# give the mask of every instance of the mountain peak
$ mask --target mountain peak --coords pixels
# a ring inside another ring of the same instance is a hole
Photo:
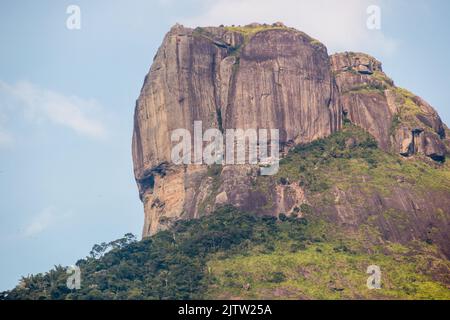
[[[434,109],[422,99],[404,89],[398,88],[383,71],[381,62],[365,53],[344,52],[329,56],[325,46],[303,32],[287,27],[283,23],[265,24],[254,23],[244,26],[199,27],[194,29],[175,25],[167,35],[159,49],[136,104],[133,143],[134,170],[145,212],[143,236],[151,235],[180,219],[192,219],[211,213],[220,205],[227,204],[255,214],[277,216],[281,212],[292,215],[303,203],[312,203],[311,192],[298,177],[282,177],[290,183],[281,183],[272,177],[259,187],[258,168],[253,165],[228,165],[219,167],[204,165],[174,165],[171,160],[171,132],[180,128],[185,129],[194,137],[194,121],[201,121],[203,128],[224,131],[228,129],[278,129],[281,155],[286,155],[294,146],[308,144],[340,132],[346,124],[352,123],[372,135],[381,150],[403,161],[417,159],[438,166],[444,162],[447,152],[447,129]],[[334,204],[330,210],[345,223],[359,220],[364,213],[357,210],[354,203],[347,203],[344,207],[355,215],[352,219],[342,214],[342,205]],[[400,195],[393,200],[379,200],[403,211],[402,200]],[[413,197],[409,191],[403,190],[403,197]],[[381,205],[378,210],[384,210],[386,205]],[[429,210],[438,210],[430,205]],[[350,140],[344,144],[352,145]]]

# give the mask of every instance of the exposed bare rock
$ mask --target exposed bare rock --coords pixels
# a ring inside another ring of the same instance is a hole
[[[276,128],[280,129],[281,142],[305,143],[328,135],[339,128],[339,123],[331,117],[331,111],[338,111],[334,104],[333,95],[334,85],[330,71],[325,47],[311,45],[310,40],[301,34],[290,30],[275,30],[256,33],[249,41],[242,50],[239,61],[239,67],[234,77],[234,83],[230,88],[230,97],[222,112],[224,128]]]
[[[396,136],[400,143],[400,148],[399,153],[403,156],[407,156],[405,157],[411,156],[415,153],[415,149],[412,131],[407,127],[402,127],[397,130]]]
[[[440,247],[444,254],[450,257],[450,248],[448,244],[450,240],[449,227],[445,222],[450,213],[450,198],[448,192],[428,191],[424,193],[418,193],[412,190],[411,185],[404,182],[400,185],[393,187],[387,195],[380,192],[368,192],[362,189],[353,187],[349,190],[339,190],[339,188],[332,188],[336,198],[335,203],[326,205],[320,204],[320,210],[328,212],[331,219],[335,219],[333,223],[344,225],[351,229],[366,232],[361,226],[372,226],[367,236],[376,229],[372,236],[381,238],[367,239],[373,241],[386,240],[404,243],[414,240],[431,240]],[[318,200],[310,199],[314,202]]]
[[[249,36],[245,36],[232,28],[198,28],[194,30],[176,24],[166,36],[156,55],[136,105],[133,144],[135,171],[138,180],[147,175],[153,168],[170,161],[170,132],[175,129],[184,128],[192,130],[194,120],[202,120],[204,128],[276,128],[280,130],[281,142],[305,143],[328,135],[340,127],[340,111],[336,102],[334,81],[331,75],[326,47],[313,43],[312,39],[303,33],[282,27],[264,29]]]
[[[418,152],[422,153],[436,161],[444,161],[446,154],[446,149],[445,145],[437,135],[430,132],[425,132],[424,134],[420,135],[420,139],[418,139],[417,144],[417,148]]]
[[[375,137],[383,150],[397,152],[405,156],[411,156],[417,153],[425,155],[437,161],[445,161],[446,148],[444,143],[445,135],[444,125],[437,113],[431,106],[422,99],[403,89],[397,88],[389,77],[383,72],[381,63],[367,54],[347,52],[333,55],[330,57],[333,70],[340,93],[340,100],[345,114],[349,120],[365,129]]]
[[[220,193],[216,196],[215,203],[215,205],[222,205],[226,204],[228,200],[227,193],[224,191]]]
[[[230,204],[243,210],[263,215],[291,214],[298,211],[300,204],[308,202],[304,190],[295,182],[281,183],[258,176],[258,167],[247,165],[231,166],[173,165],[170,158],[172,145],[170,137],[173,130],[183,128],[193,133],[194,121],[202,121],[204,129],[214,128],[223,131],[227,129],[279,129],[282,154],[295,145],[314,141],[340,130],[345,118],[365,129],[374,136],[383,150],[409,157],[422,154],[440,162],[444,161],[449,143],[447,129],[433,108],[419,97],[396,87],[391,79],[383,72],[381,63],[368,55],[360,53],[345,53],[328,56],[325,46],[303,33],[278,23],[270,25],[253,23],[244,27],[210,27],[191,29],[178,24],[169,31],[155,57],[135,106],[133,141],[133,155],[134,171],[145,212],[144,236],[153,234],[179,219],[192,219],[211,212],[220,205]],[[336,205],[337,215],[345,218],[359,215],[354,207]],[[355,145],[355,141],[344,142],[349,149]],[[342,199],[348,195],[336,195]]]
[[[334,70],[338,72],[350,71],[354,71],[358,73],[363,74],[371,75],[377,71],[382,72],[382,67],[381,63],[372,57],[363,53],[359,53],[348,52],[341,54],[336,54],[331,56],[332,65]]]
[[[133,151],[134,169],[141,196],[145,203],[146,221],[144,236],[158,230],[156,217],[165,212],[169,213],[167,217],[197,214],[186,194],[187,181],[191,181],[191,174],[170,169],[170,157],[171,147],[170,134],[174,129],[183,128],[193,131],[193,122],[201,119],[204,128],[216,128],[222,130],[229,128],[280,129],[280,144],[289,146],[301,143],[306,143],[328,135],[341,128],[341,111],[339,107],[335,83],[331,73],[329,59],[325,47],[305,34],[277,23],[272,26],[250,25],[245,27],[215,28],[211,27],[191,29],[176,24],[166,36],[155,57],[136,104],[133,140]],[[221,182],[216,182],[227,195],[231,204],[248,207],[247,203],[259,203],[258,192],[249,192],[248,188],[239,192],[247,183],[230,182],[238,172],[233,167],[231,176],[226,171],[220,176]],[[180,198],[171,206],[165,199],[170,196],[167,181],[175,185]],[[166,206],[153,205],[155,198],[161,200]],[[232,190],[226,190],[228,185],[237,186]]]
[[[281,213],[288,214],[286,215],[299,214],[300,212],[300,206],[304,203],[306,203],[305,191],[299,186],[298,182],[290,184],[277,184],[275,191],[276,199],[276,205],[277,207],[276,212]]]

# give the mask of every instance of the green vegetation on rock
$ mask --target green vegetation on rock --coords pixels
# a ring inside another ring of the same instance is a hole
[[[135,241],[131,234],[107,244],[95,245],[89,256],[77,262],[81,270],[81,290],[71,290],[66,287],[67,274],[65,268],[58,266],[46,273],[24,277],[16,288],[0,295],[0,299],[201,299],[205,298],[294,299],[450,299],[449,283],[450,263],[432,242],[417,240],[399,243],[382,239],[377,223],[380,218],[400,228],[408,228],[409,215],[394,209],[386,210],[378,216],[371,216],[355,230],[351,231],[329,220],[326,211],[320,209],[323,203],[335,204],[337,200],[331,191],[335,188],[342,190],[358,189],[369,194],[376,192],[388,194],[400,182],[414,192],[423,192],[434,189],[450,193],[450,171],[448,163],[438,166],[420,160],[406,159],[386,153],[377,148],[375,140],[366,131],[347,123],[343,129],[327,138],[294,148],[281,162],[278,174],[272,177],[257,177],[254,187],[268,194],[273,183],[299,183],[309,195],[311,201],[300,205],[292,216],[281,215],[277,218],[242,212],[231,207],[221,207],[210,215],[194,220],[175,222],[170,228],[142,241]],[[367,267],[374,264],[380,266],[382,271],[382,290],[370,290],[366,287]],[[214,165],[209,168],[207,174],[212,180],[220,178],[220,167]],[[444,224],[449,217],[444,208],[435,213]]]
[[[438,258],[433,249],[419,248],[413,249],[394,243],[386,243],[382,246],[362,247],[354,237],[343,236],[337,227],[327,225],[324,221],[312,214],[305,214],[303,218],[285,218],[281,220],[271,217],[261,217],[240,212],[230,207],[223,207],[212,215],[196,220],[178,222],[171,229],[139,242],[126,238],[118,240],[121,245],[105,253],[101,250],[94,251],[102,255],[92,255],[77,262],[82,272],[81,290],[69,290],[66,286],[67,275],[64,268],[59,266],[47,273],[24,277],[17,287],[2,296],[8,299],[192,299],[196,298],[305,299],[345,299],[349,298],[390,299],[450,299],[450,293],[444,285],[427,274],[426,265],[432,260],[435,268],[449,269],[449,262]],[[381,290],[369,290],[366,286],[366,268],[372,264],[380,265],[383,273]]]
[[[278,241],[274,244],[275,248],[271,253],[263,253],[257,246],[242,254],[238,254],[226,259],[219,257],[208,262],[210,285],[207,292],[207,298],[231,299],[235,298],[244,299],[450,299],[450,293],[446,287],[419,272],[417,266],[420,259],[427,259],[426,255],[420,255],[410,259],[406,256],[412,253],[408,248],[400,246],[404,253],[395,255],[389,255],[379,252],[369,254],[365,252],[350,249],[346,246],[331,242],[309,244],[304,248],[295,252],[290,251],[291,242]],[[382,290],[369,290],[366,285],[367,277],[366,270],[368,266],[373,264],[380,266],[382,273]]]
[[[280,161],[280,169],[276,177],[297,181],[310,192],[318,192],[325,191],[331,186],[335,186],[346,191],[351,186],[363,189],[369,188],[383,192],[389,192],[389,186],[398,185],[399,179],[409,184],[412,189],[423,190],[436,189],[450,192],[450,166],[446,164],[438,166],[416,159],[407,159],[384,152],[378,148],[376,142],[371,135],[362,129],[352,124],[346,124],[342,130],[325,139],[319,139],[309,144],[296,147],[289,155]]]
[[[228,31],[240,33],[246,36],[250,37],[255,34],[262,31],[275,30],[286,30],[290,29],[284,26],[261,25],[257,25],[253,26],[249,25],[247,26],[227,26],[224,28]]]

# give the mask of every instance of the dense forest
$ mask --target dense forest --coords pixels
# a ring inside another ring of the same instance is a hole
[[[172,299],[184,299],[201,298],[208,284],[206,263],[210,255],[219,252],[227,252],[226,256],[242,251],[250,244],[266,245],[269,251],[275,240],[289,234],[297,238],[299,244],[308,239],[304,231],[307,219],[291,219],[288,223],[290,229],[288,233],[279,233],[280,226],[274,217],[259,217],[239,212],[229,207],[223,207],[213,215],[197,220],[179,222],[169,230],[161,232],[150,238],[138,242],[129,234],[123,238],[108,244],[95,245],[89,257],[76,262],[82,272],[82,286],[80,290],[69,290],[66,285],[67,276],[65,267],[57,266],[48,273],[23,278],[20,285],[6,295],[8,299]],[[103,253],[109,247],[110,251]]]

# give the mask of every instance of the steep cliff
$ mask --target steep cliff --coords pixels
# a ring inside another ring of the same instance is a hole
[[[180,217],[193,218],[212,210],[211,194],[219,189],[230,202],[245,207],[264,196],[258,193],[248,194],[249,186],[253,169],[249,167],[227,167],[221,177],[221,182],[213,183],[214,177],[208,176],[208,169],[204,166],[175,167],[171,165],[170,156],[171,145],[170,134],[174,129],[183,128],[193,131],[194,120],[201,120],[204,128],[216,128],[222,130],[229,128],[279,129],[281,146],[290,146],[311,141],[326,136],[340,128],[342,113],[337,102],[337,90],[331,70],[326,48],[320,43],[301,32],[277,24],[272,26],[263,26],[204,28],[191,29],[176,25],[168,33],[157,53],[136,105],[133,144],[133,155],[136,178],[146,214],[143,235],[154,233],[161,226],[161,222]]]
[[[344,53],[331,56],[332,67],[339,90],[339,95],[344,114],[352,122],[364,128],[375,137],[383,150],[399,153],[405,156],[411,156],[417,153],[423,154],[437,161],[445,161],[446,147],[444,142],[446,138],[446,129],[439,116],[433,108],[421,98],[403,89],[396,87],[393,82],[382,70],[381,63],[372,57],[359,53]]]
[[[328,220],[355,230],[364,225],[375,228],[382,238],[398,241],[425,240],[436,243],[446,254],[450,254],[448,246],[450,195],[448,187],[449,168],[445,161],[448,142],[448,130],[432,107],[420,98],[399,87],[382,71],[381,62],[363,53],[345,53],[328,56],[325,46],[301,32],[278,23],[273,25],[254,24],[243,27],[213,27],[192,29],[177,25],[169,31],[157,53],[136,105],[133,141],[133,154],[135,174],[145,212],[144,237],[166,228],[179,219],[191,219],[206,215],[225,204],[259,215],[302,215],[302,207],[308,206],[319,213],[326,213]],[[258,167],[250,165],[193,165],[175,166],[170,159],[170,134],[174,129],[185,128],[193,132],[193,122],[201,119],[204,128],[216,128],[222,131],[229,128],[272,128],[280,130],[281,151],[288,161],[283,160],[279,174],[269,177],[258,176]],[[286,155],[295,145],[305,145],[327,136],[337,144],[309,162]],[[351,156],[354,149],[369,138],[362,138],[358,126],[373,136],[381,150],[370,152],[369,163],[363,154],[353,160],[341,159],[341,155]]]

